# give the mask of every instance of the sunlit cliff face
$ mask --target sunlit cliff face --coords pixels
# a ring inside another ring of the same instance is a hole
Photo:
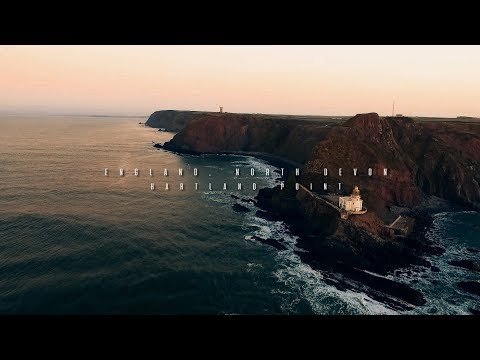
[[[480,116],[480,104],[475,99],[480,90],[480,46],[0,46],[0,110],[40,110],[50,112],[61,112],[147,114],[159,109],[180,109],[217,110],[220,105],[228,112],[351,115],[375,111],[382,115],[391,114],[393,98],[396,103],[394,111],[406,115],[429,116]]]

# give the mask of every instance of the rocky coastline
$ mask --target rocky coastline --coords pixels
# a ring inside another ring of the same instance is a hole
[[[265,161],[274,167],[279,168],[284,168],[284,175],[283,179],[286,179],[286,175],[302,164],[288,159],[262,152],[244,151],[228,151],[206,152],[201,152],[190,150],[181,149],[173,146],[168,142],[164,144],[154,143],[154,147],[159,149],[163,149],[172,153],[180,155],[194,155],[198,156],[207,155],[223,155],[246,156],[250,156]]]
[[[480,201],[480,127],[467,124],[454,125],[419,124],[408,118],[381,118],[376,114],[359,114],[343,124],[327,127],[322,124],[294,122],[281,124],[253,117],[218,114],[214,116],[205,115],[191,122],[170,141],[156,147],[182,154],[229,154],[255,156],[276,166],[288,169],[283,179],[286,183],[318,183],[324,180],[320,170],[329,163],[346,167],[351,164],[374,164],[375,172],[388,163],[394,174],[388,182],[379,177],[370,179],[346,176],[341,179],[348,189],[359,182],[369,205],[369,213],[344,220],[330,207],[312,199],[306,192],[290,186],[260,189],[256,198],[257,216],[269,219],[282,220],[297,238],[297,255],[314,269],[342,274],[347,281],[336,278],[327,280],[339,288],[362,289],[374,298],[390,303],[393,308],[407,309],[424,304],[426,300],[421,292],[408,285],[384,277],[400,268],[407,268],[414,265],[428,271],[440,271],[424,257],[440,255],[446,250],[424,237],[433,221],[432,214],[446,208],[478,210]],[[402,208],[405,215],[415,219],[414,227],[408,235],[400,238],[385,234],[385,224],[391,222],[394,207]],[[478,271],[477,264],[460,261],[451,265]],[[461,283],[460,288],[478,295],[478,285]],[[282,246],[271,239],[255,239],[280,250]],[[294,176],[292,169],[301,167],[301,176]],[[441,204],[431,202],[432,197],[441,199]],[[234,211],[246,211],[240,203]]]

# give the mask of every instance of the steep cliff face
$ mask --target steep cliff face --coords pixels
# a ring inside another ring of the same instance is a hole
[[[322,174],[324,168],[330,169],[328,181],[343,183],[345,191],[350,191],[355,184],[362,189],[363,196],[370,209],[377,211],[380,215],[384,215],[388,206],[393,205],[412,207],[419,204],[426,195],[434,195],[463,204],[478,205],[480,201],[479,174],[480,156],[480,125],[452,124],[416,123],[410,118],[381,118],[376,114],[360,114],[349,120],[344,125],[333,128],[324,139],[316,145],[303,169],[301,182],[322,183],[325,179]],[[368,168],[373,168],[373,176],[367,176]],[[353,175],[353,167],[358,169],[357,177]],[[387,176],[382,175],[384,167],[388,169]],[[342,177],[338,173],[338,168],[343,168]]]
[[[164,110],[160,111],[157,111],[150,115],[150,116],[144,125],[156,128],[163,128],[167,130],[165,131],[176,132],[180,131],[183,129],[194,119],[200,116],[207,114],[206,112],[190,111]]]
[[[300,182],[308,183],[312,182],[316,188],[320,188],[320,184],[325,181],[333,184],[342,183],[343,193],[349,193],[355,185],[359,186],[362,192],[362,196],[370,211],[375,210],[380,213],[386,213],[388,205],[412,206],[419,203],[423,198],[421,189],[415,184],[414,170],[416,165],[409,157],[404,155],[404,150],[397,142],[392,126],[396,119],[381,118],[376,114],[362,114],[356,116],[343,125],[333,128],[324,141],[317,144],[313,150],[310,158],[304,166]],[[329,170],[327,179],[322,175],[324,168]],[[373,171],[372,177],[367,174],[370,167]],[[405,129],[411,124],[403,120]],[[387,168],[387,176],[383,175],[384,168]],[[339,174],[338,168],[342,168],[342,175]],[[357,168],[357,175],[353,172]]]
[[[195,119],[169,142],[165,144],[165,148],[174,150],[196,152],[200,153],[205,152],[242,151],[266,153],[282,157],[296,162],[303,163],[307,160],[312,149],[317,143],[323,139],[330,129],[321,124],[313,122],[292,120],[280,120],[268,118],[261,115],[239,114],[221,114],[217,113],[201,116]]]
[[[384,220],[390,205],[413,207],[421,203],[426,195],[433,195],[459,203],[480,206],[480,124],[460,123],[421,123],[405,117],[380,117],[375,113],[357,115],[341,125],[330,125],[317,121],[305,121],[269,118],[263,115],[210,113],[193,115],[187,126],[164,146],[168,149],[201,153],[206,152],[241,151],[266,153],[278,156],[303,164],[299,181],[308,187],[310,182],[319,190],[326,181],[333,189],[339,181],[343,185],[342,194],[349,193],[355,185],[359,186],[370,211],[375,211]],[[328,169],[328,177],[323,176],[324,167]],[[374,171],[371,177],[367,172],[370,167]],[[382,175],[384,168],[388,168],[386,176]],[[342,176],[337,172],[342,167]],[[352,171],[357,168],[357,177]]]
[[[398,135],[398,142],[416,165],[414,169],[415,182],[424,193],[434,195],[463,204],[480,206],[480,125],[476,124],[419,124],[412,127],[409,137],[402,135]],[[400,134],[403,130],[397,128],[395,133]]]

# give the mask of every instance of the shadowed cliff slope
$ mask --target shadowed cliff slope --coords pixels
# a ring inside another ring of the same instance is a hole
[[[343,183],[347,192],[351,192],[353,185],[358,185],[371,208],[381,212],[382,208],[394,205],[413,207],[421,202],[425,196],[433,195],[465,205],[479,206],[480,202],[480,124],[470,124],[417,123],[411,119],[403,117],[389,117],[381,118],[375,113],[357,115],[342,125],[334,127],[322,141],[317,143],[303,169],[301,182],[323,183],[322,173],[324,166],[332,170],[329,174],[329,181]],[[368,168],[373,168],[373,176],[367,176]],[[388,176],[383,176],[383,168],[388,168]],[[342,176],[338,176],[338,168],[343,168]],[[358,168],[357,177],[353,173],[352,168]]]
[[[320,122],[269,118],[262,115],[210,113],[197,116],[164,147],[168,149],[198,153],[230,151],[241,151],[266,153],[278,156],[303,164],[299,181],[307,186],[311,181],[316,189],[320,189],[325,181],[333,185],[342,182],[342,193],[349,193],[355,184],[359,186],[369,208],[378,212],[381,217],[391,205],[413,207],[421,203],[425,196],[433,195],[465,205],[480,206],[480,123],[420,123],[406,117],[379,117],[377,113],[360,114],[341,124],[324,123]],[[323,168],[329,169],[327,179],[323,175]],[[368,167],[373,169],[373,176],[367,176]],[[388,176],[383,176],[383,168],[388,168]],[[358,169],[357,176],[353,175],[353,167]],[[342,177],[338,173],[338,168],[342,168]]]
[[[164,128],[170,132],[176,132],[180,131],[186,127],[188,123],[197,117],[207,114],[207,112],[193,111],[164,110],[160,111],[157,111],[150,115],[150,116],[144,125],[155,128]]]
[[[202,153],[211,153],[227,151],[241,151],[265,153],[282,157],[295,162],[304,163],[308,158],[313,147],[322,140],[330,130],[330,125],[326,125],[320,122],[270,118],[262,115],[244,114],[225,114],[215,113],[197,117],[190,122],[187,127],[180,132],[169,142],[164,145],[166,149]]]

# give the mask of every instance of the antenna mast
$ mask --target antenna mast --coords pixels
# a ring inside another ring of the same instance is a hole
[[[395,101],[393,99],[392,113],[392,118],[394,115]]]

